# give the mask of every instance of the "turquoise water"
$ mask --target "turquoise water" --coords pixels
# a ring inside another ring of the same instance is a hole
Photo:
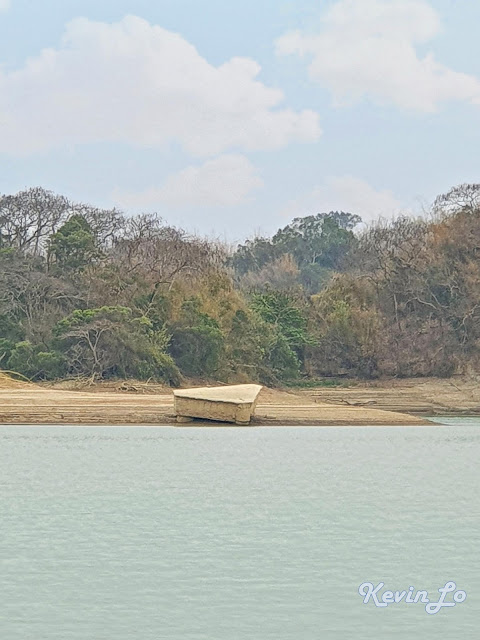
[[[0,640],[300,640],[393,638],[438,639],[440,635],[468,640],[480,637],[480,493],[479,489],[480,419],[450,420],[448,426],[420,428],[54,428],[0,427]],[[383,609],[362,602],[357,589],[362,582],[383,583],[393,591],[413,587],[434,593],[450,579],[468,594],[465,602],[432,616],[419,604],[395,604]]]

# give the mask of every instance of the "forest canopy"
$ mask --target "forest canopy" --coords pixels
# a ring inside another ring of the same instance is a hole
[[[170,226],[156,214],[129,216],[115,209],[107,210],[76,203],[38,187],[0,198],[0,368],[38,381],[77,376],[93,379],[127,377],[178,385],[186,378],[233,382],[257,381],[268,384],[296,384],[325,377],[446,376],[480,368],[480,184],[458,185],[436,199],[429,215],[415,218],[407,216],[366,226],[355,213],[332,211],[298,217],[271,237],[254,237],[234,249]]]

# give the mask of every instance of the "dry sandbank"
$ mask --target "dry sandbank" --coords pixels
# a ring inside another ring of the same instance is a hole
[[[168,425],[176,423],[173,408],[173,394],[171,390],[159,388],[152,394],[150,389],[143,393],[137,391],[146,389],[141,385],[117,385],[116,389],[99,385],[88,391],[52,388],[31,384],[4,381],[0,383],[0,424],[19,424],[120,425],[127,424],[150,425]],[[431,424],[423,418],[407,414],[368,407],[352,406],[344,403],[334,404],[330,401],[325,402],[306,394],[264,389],[260,395],[253,425],[266,426],[311,426],[378,426],[387,425],[410,426]],[[118,390],[122,388],[134,389],[138,392]]]

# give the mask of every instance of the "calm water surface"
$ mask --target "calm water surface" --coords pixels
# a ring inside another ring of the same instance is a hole
[[[0,427],[0,640],[250,640],[399,639],[478,638],[480,622],[480,420],[450,419],[447,426],[420,428],[54,428]],[[421,605],[396,604],[382,610],[363,603],[356,590],[363,581],[384,582],[391,590],[426,589],[433,595],[449,579],[468,593],[466,602],[429,617]]]

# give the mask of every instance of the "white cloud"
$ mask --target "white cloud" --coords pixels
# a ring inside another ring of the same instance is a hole
[[[163,204],[173,208],[196,206],[202,207],[233,206],[244,202],[252,191],[263,186],[263,182],[257,173],[255,168],[246,157],[238,154],[227,154],[206,162],[200,166],[191,166],[179,172],[168,177],[164,184],[158,188],[152,188],[140,193],[123,193],[117,192],[114,197],[119,205],[129,208],[150,208]]]
[[[321,134],[317,114],[308,110],[297,112],[287,108],[279,108],[284,98],[282,91],[267,87],[257,79],[261,67],[252,59],[234,57],[216,68],[205,60],[192,45],[180,36],[137,17],[128,16],[114,25],[78,18],[68,24],[59,49],[45,49],[37,57],[29,59],[21,69],[11,72],[0,72],[0,151],[25,154],[71,144],[110,141],[153,147],[163,146],[173,141],[178,142],[190,153],[199,156],[217,154],[229,149],[257,150],[279,148],[292,141],[315,141]]]
[[[423,58],[417,53],[416,46],[430,41],[441,29],[439,16],[433,8],[423,0],[340,0],[333,5],[323,18],[323,30],[318,35],[308,35],[298,31],[287,33],[276,41],[276,50],[279,55],[296,54],[309,57],[311,61],[308,67],[310,78],[332,91],[336,104],[355,102],[366,96],[381,104],[392,103],[402,108],[431,112],[442,102],[452,100],[480,103],[480,81],[475,77],[454,71],[436,61],[433,53],[429,52]]]
[[[10,8],[10,0],[0,0],[0,11],[7,10]]]
[[[381,218],[391,218],[401,213],[410,213],[396,198],[390,190],[377,190],[362,179],[351,176],[328,177],[323,184],[316,187],[310,192],[289,203],[282,213],[282,217],[289,218],[297,217],[332,211],[343,211],[361,215],[363,222],[370,222]]]

